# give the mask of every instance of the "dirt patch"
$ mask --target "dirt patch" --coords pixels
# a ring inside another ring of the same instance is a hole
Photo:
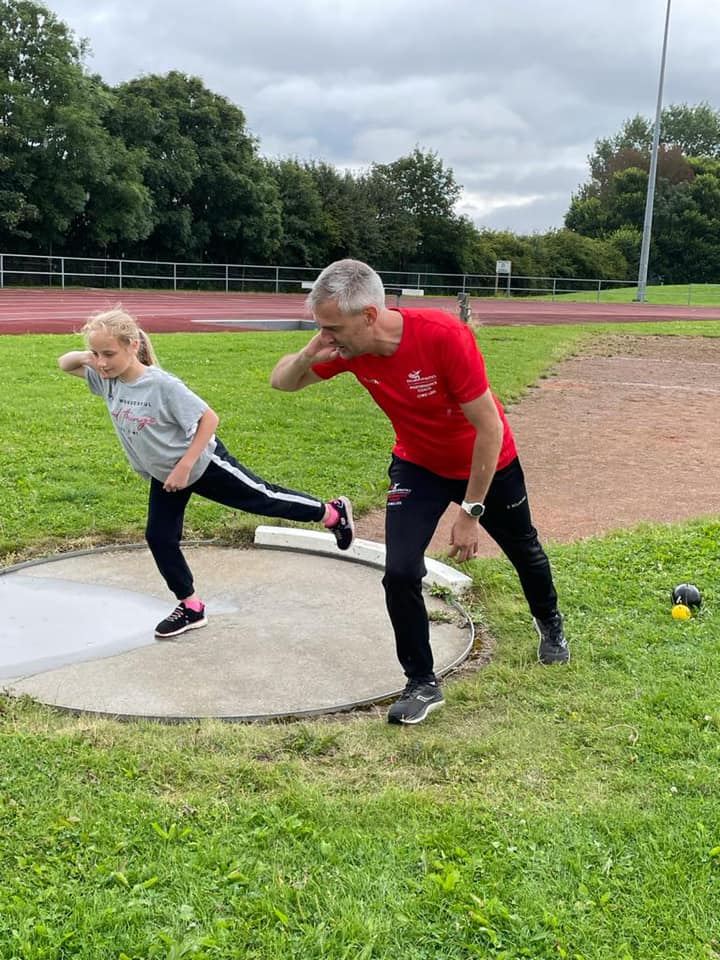
[[[582,355],[560,363],[551,376],[539,382],[520,403],[506,408],[525,473],[534,521],[543,542],[568,542],[644,522],[673,522],[720,512],[720,338],[609,336],[589,345]],[[358,521],[358,536],[380,542],[384,541],[384,509],[367,515]],[[453,504],[441,520],[428,552],[443,553],[447,548],[452,520],[457,509]],[[495,556],[500,553],[494,543],[483,534],[480,556]]]

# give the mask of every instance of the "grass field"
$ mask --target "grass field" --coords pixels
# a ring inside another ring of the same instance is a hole
[[[505,560],[473,561],[470,614],[495,645],[491,664],[465,667],[446,687],[447,707],[418,729],[389,727],[381,708],[308,722],[244,726],[209,721],[171,726],[69,717],[24,700],[0,697],[0,956],[5,960],[246,960],[486,960],[716,960],[720,955],[720,717],[718,552],[720,517],[674,526],[647,526],[551,550],[574,656],[568,668],[544,669],[536,665],[530,619]],[[78,344],[72,337],[0,337],[3,377],[0,383],[0,544],[4,563],[82,544],[142,538],[146,486],[128,470],[101,402],[54,366],[57,355]],[[166,335],[153,338],[162,362],[208,400],[221,416],[219,433],[235,454],[265,476],[322,494],[348,492],[364,510],[382,503],[390,433],[380,413],[348,377],[292,396],[271,391],[266,378],[277,357],[303,343],[306,335]],[[496,392],[509,403],[603,327],[486,328],[479,333]],[[198,501],[188,509],[189,534],[240,543],[252,527],[231,513]],[[706,598],[699,615],[684,624],[669,617],[671,587],[692,576]],[[720,323],[613,326],[612,333],[720,336]]]
[[[653,304],[662,304],[682,306],[720,306],[720,284],[669,285],[651,285],[646,288],[646,302]],[[556,302],[574,302],[627,303],[634,301],[637,296],[637,283],[620,288],[598,291],[590,288],[571,292],[562,292],[562,281],[558,281],[557,293],[553,297],[550,293],[533,299],[551,299]]]

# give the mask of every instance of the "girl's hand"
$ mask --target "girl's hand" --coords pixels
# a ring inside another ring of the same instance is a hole
[[[80,377],[85,377],[84,369],[86,365],[97,369],[96,362],[96,358],[91,350],[78,350],[76,351],[71,351],[61,356],[58,360],[58,364],[61,370],[67,373]]]
[[[186,466],[180,460],[168,476],[162,488],[167,492],[176,492],[183,489],[188,486],[191,468]]]

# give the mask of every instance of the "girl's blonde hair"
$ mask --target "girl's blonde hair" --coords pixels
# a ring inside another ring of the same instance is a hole
[[[138,359],[144,366],[157,366],[158,362],[149,338],[145,332],[139,326],[135,318],[126,311],[123,307],[119,305],[111,309],[91,316],[80,331],[87,341],[90,334],[101,331],[113,337],[126,346],[134,342],[138,343]]]

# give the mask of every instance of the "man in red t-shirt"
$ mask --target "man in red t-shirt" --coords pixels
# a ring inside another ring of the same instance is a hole
[[[427,613],[422,594],[425,550],[444,511],[452,501],[461,505],[452,528],[449,554],[464,562],[477,554],[480,524],[498,544],[517,570],[539,636],[538,659],[545,664],[568,662],[569,654],[549,563],[532,522],[523,475],[512,434],[501,404],[490,390],[482,356],[471,331],[454,316],[435,309],[388,309],[381,279],[368,265],[356,260],[339,260],[324,269],[307,299],[320,330],[300,352],[283,357],[272,372],[271,383],[277,389],[294,391],[344,372],[352,372],[390,419],[395,431],[386,514],[386,564],[383,582],[399,660],[409,681],[402,696],[389,708],[389,722],[416,724],[445,702],[434,671]]]

